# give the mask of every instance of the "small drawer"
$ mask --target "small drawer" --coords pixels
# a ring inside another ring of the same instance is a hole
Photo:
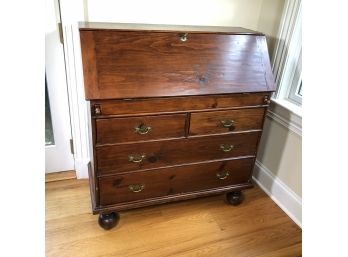
[[[217,135],[201,137],[194,137],[187,139],[176,139],[150,142],[115,145],[96,147],[97,169],[100,175],[120,173],[123,172],[157,168],[182,164],[195,163],[210,160],[219,160],[242,156],[255,156],[260,132],[243,133],[222,135]]]
[[[257,106],[268,106],[270,95],[269,93],[241,93],[239,94],[220,95],[198,96],[175,97],[169,98],[152,98],[142,99],[112,100],[97,100],[91,101],[91,113],[93,117],[108,117],[114,115],[122,115],[127,116],[132,115],[161,113],[184,112],[192,112],[196,111],[209,110],[213,111],[221,109],[235,108]]]
[[[102,178],[99,179],[100,195],[100,203],[102,206],[135,201],[157,197],[172,195],[209,189],[236,185],[246,183],[249,181],[252,171],[254,162],[254,158],[241,159],[203,164],[187,165],[185,166],[139,172]]]
[[[198,113],[192,113],[190,123],[190,135],[216,134],[237,131],[258,130],[262,130],[263,119],[265,111],[265,108],[251,108],[249,109],[243,109],[223,111],[204,112]]]
[[[174,115],[169,115],[147,116],[138,117],[118,118],[100,119],[96,119],[96,143],[97,145],[127,142],[131,142],[167,138],[179,138],[185,136],[185,128],[186,114],[178,114]]]

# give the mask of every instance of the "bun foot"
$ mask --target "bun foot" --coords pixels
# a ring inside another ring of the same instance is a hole
[[[99,214],[99,217],[98,222],[101,227],[106,230],[109,230],[114,227],[118,224],[120,218],[118,213],[112,212],[107,214],[105,213],[103,213]]]
[[[226,199],[228,203],[234,206],[236,206],[242,203],[244,199],[244,196],[241,191],[232,191],[234,192],[230,192],[226,194]]]

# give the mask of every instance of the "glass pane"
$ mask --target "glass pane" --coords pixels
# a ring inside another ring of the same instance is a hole
[[[302,97],[302,80],[299,86],[299,88],[297,94]]]
[[[48,93],[47,87],[47,83],[46,76],[45,77],[45,145],[54,145],[54,139],[52,123],[50,107]]]

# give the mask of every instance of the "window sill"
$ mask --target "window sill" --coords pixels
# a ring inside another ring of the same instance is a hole
[[[276,99],[272,98],[271,101],[280,106],[286,109],[294,115],[295,115],[302,119],[302,107],[297,105],[286,99]]]
[[[300,106],[298,106],[291,102],[284,99],[271,99],[271,103],[267,113],[267,117],[268,117],[282,125],[295,133],[300,136],[302,136],[302,111]]]

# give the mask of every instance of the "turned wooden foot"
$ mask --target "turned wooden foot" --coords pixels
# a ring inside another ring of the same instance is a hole
[[[117,225],[119,221],[119,214],[114,212],[113,212],[106,214],[107,213],[103,213],[99,214],[99,217],[98,222],[101,227],[106,230],[109,230]]]
[[[230,192],[226,194],[226,199],[229,204],[236,206],[243,202],[244,198],[244,197],[241,191],[232,191],[234,192]]]

